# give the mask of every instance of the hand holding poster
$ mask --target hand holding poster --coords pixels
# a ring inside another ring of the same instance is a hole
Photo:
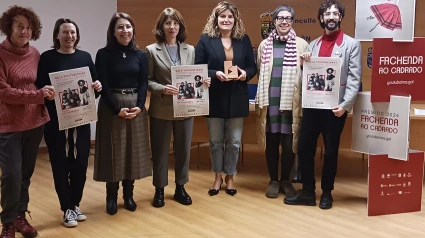
[[[207,85],[202,81],[208,78],[208,70],[207,65],[185,65],[183,66],[172,66],[171,68],[172,82],[173,86],[177,87],[178,91],[178,95],[174,95],[173,99],[174,117],[184,117],[208,115],[209,113],[209,93]]]
[[[55,101],[59,125],[59,130],[62,130],[87,124],[92,122],[97,121],[96,106],[94,92],[92,86],[92,78],[88,67],[87,67],[51,73],[49,75],[52,85],[55,89],[56,93],[55,97]]]
[[[391,96],[391,102],[371,103],[371,92],[359,92],[353,111],[352,132],[352,150],[357,152],[379,154],[388,154],[388,157],[393,159],[408,160],[410,113],[410,106],[411,98],[402,96]]]
[[[302,108],[331,109],[339,104],[340,76],[341,62],[341,58],[321,57],[312,57],[310,61],[305,61],[303,67],[302,90]]]

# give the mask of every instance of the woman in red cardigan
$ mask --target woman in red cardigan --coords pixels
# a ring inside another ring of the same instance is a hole
[[[0,31],[8,36],[0,45],[0,168],[2,172],[1,179],[1,204],[2,210],[0,216],[3,226],[0,238],[14,237],[15,229],[25,237],[37,237],[37,232],[28,222],[24,216],[28,209],[30,179],[33,173],[40,142],[42,138],[44,125],[50,119],[44,104],[44,98],[53,99],[55,90],[50,85],[38,90],[34,83],[36,79],[38,64],[40,56],[37,49],[29,45],[29,41],[38,39],[41,32],[41,26],[39,18],[32,10],[16,6],[12,6],[0,16]]]

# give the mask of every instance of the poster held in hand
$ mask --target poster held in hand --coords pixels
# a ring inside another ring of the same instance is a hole
[[[92,87],[92,78],[88,67],[83,67],[74,69],[50,73],[49,75],[52,85],[55,89],[56,93],[55,98],[55,102],[59,124],[59,130],[63,130],[91,123],[97,121],[97,117],[95,97],[94,91]]]
[[[310,61],[305,61],[303,66],[302,89],[302,108],[327,109],[331,109],[339,104],[340,79],[341,63],[341,59],[332,57],[312,57]]]
[[[208,78],[208,69],[206,64],[202,65],[193,65],[173,66],[171,67],[172,83],[178,90],[178,94],[173,96],[173,101],[174,117],[183,117],[200,116],[209,115],[209,92],[208,87],[203,80]]]

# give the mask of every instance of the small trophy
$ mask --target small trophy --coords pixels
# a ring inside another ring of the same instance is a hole
[[[224,61],[224,67],[225,73],[227,77],[228,78],[233,79],[238,78],[238,70],[237,66],[233,66],[232,61]]]

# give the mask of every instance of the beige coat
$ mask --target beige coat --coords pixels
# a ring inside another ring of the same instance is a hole
[[[297,61],[296,82],[294,86],[293,107],[292,113],[293,115],[293,122],[292,126],[293,138],[293,152],[296,153],[300,127],[301,125],[302,110],[301,105],[301,97],[302,73],[300,61],[300,54],[308,51],[308,43],[303,39],[298,37],[296,38],[297,54]],[[266,130],[267,106],[260,109],[258,103],[255,107],[257,116],[257,142],[260,149],[265,150],[266,146],[266,135],[265,137]],[[265,45],[266,40],[263,40],[258,48],[257,61],[258,77],[260,81],[261,54]],[[273,53],[272,51],[270,58],[269,68],[268,73],[268,80],[270,80],[272,71],[273,61]]]
[[[171,69],[172,63],[167,51],[165,44],[162,42],[160,43],[155,43],[147,46],[146,51],[149,63],[148,89],[151,93],[149,111],[148,110],[149,116],[159,119],[166,120],[181,120],[186,118],[174,118],[173,103],[173,99],[171,95],[163,95],[162,91],[165,85],[172,84],[171,73]],[[195,54],[194,47],[184,43],[179,43],[179,49],[181,61],[181,65],[194,65]]]

